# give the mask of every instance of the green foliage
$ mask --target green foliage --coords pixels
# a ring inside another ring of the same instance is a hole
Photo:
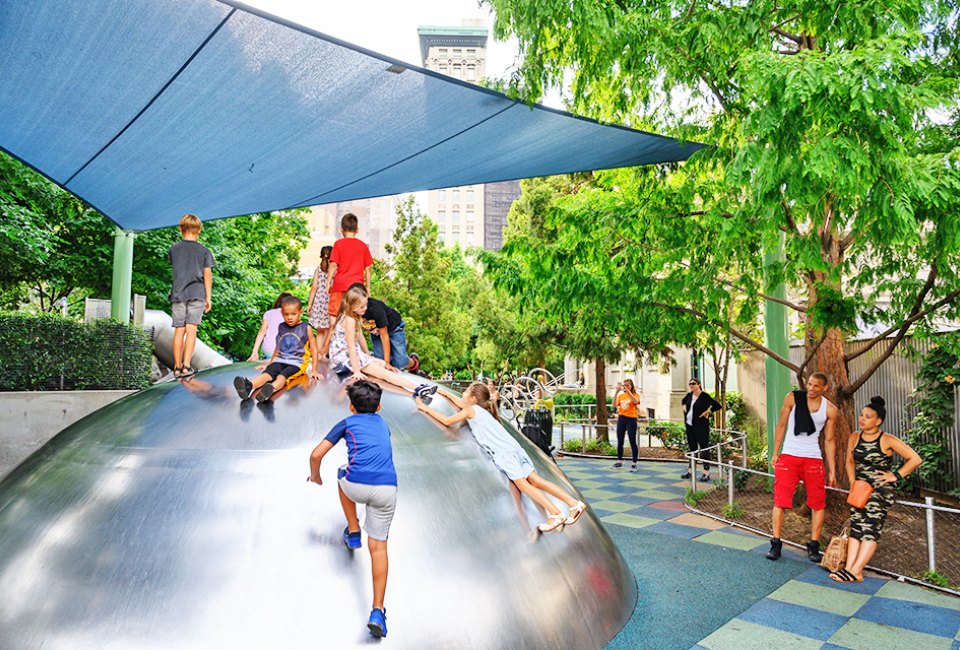
[[[586,419],[594,414],[596,410],[596,399],[594,395],[582,393],[565,393],[559,392],[553,397],[555,407],[564,407],[555,409],[556,417],[556,421]],[[612,403],[608,400],[608,406]]]
[[[960,335],[954,334],[942,335],[940,344],[931,349],[924,357],[917,373],[917,387],[912,397],[912,405],[916,412],[910,429],[905,432],[903,440],[923,458],[921,466],[897,485],[900,490],[914,492],[921,487],[935,488],[942,484],[952,482],[952,455],[946,431],[954,425],[956,386],[957,380],[960,376],[960,355],[956,352]]]
[[[616,448],[607,441],[594,438],[587,438],[585,447],[582,440],[575,438],[564,440],[562,447],[564,451],[572,453],[582,453],[606,456],[615,456],[616,452]]]
[[[937,571],[925,570],[919,577],[922,581],[941,587],[950,588],[950,581],[945,575]]]
[[[724,504],[721,509],[721,515],[727,519],[733,520],[744,516],[746,512],[742,505],[737,500],[732,503]]]
[[[734,486],[737,491],[741,491],[746,488],[749,479],[752,474],[748,472],[740,470],[734,470],[734,474],[733,478]]]
[[[687,488],[684,499],[687,504],[693,507],[697,506],[699,502],[709,494],[709,491],[695,491],[691,488]]]
[[[731,430],[745,432],[749,415],[746,404],[741,393],[737,391],[726,391],[726,398],[727,422],[727,428]]]
[[[699,336],[721,343],[730,335],[757,348],[763,286],[785,282],[804,297],[798,308],[810,350],[828,330],[840,335],[856,329],[857,321],[913,327],[919,335],[930,330],[931,317],[957,317],[960,291],[960,109],[960,34],[956,1],[865,3],[754,2],[701,4],[678,0],[655,3],[545,2],[538,0],[490,0],[496,14],[495,35],[518,39],[522,61],[506,86],[521,99],[536,100],[549,88],[568,84],[570,108],[591,117],[660,130],[714,144],[682,165],[596,173],[590,184],[538,211],[547,216],[530,224],[549,233],[559,250],[530,249],[531,267],[542,274],[543,295],[559,295],[561,307],[594,294],[623,309],[621,318],[595,311],[611,338],[663,322],[663,312],[677,315],[668,326],[678,342]],[[841,346],[825,346],[805,369],[847,368]],[[849,399],[867,379],[836,377],[842,398]],[[764,270],[762,252],[778,248],[783,237],[784,257]],[[643,311],[658,305],[661,318]],[[567,308],[564,318],[572,322],[575,310]],[[800,366],[782,359],[797,374]]]
[[[651,420],[648,425],[647,430],[654,436],[660,439],[664,447],[672,449],[687,450],[687,442],[685,428],[682,423],[666,421]]]
[[[4,369],[0,377],[0,390],[7,391],[110,389],[139,389],[149,386],[153,346],[151,336],[140,327],[104,320],[87,324],[49,314],[0,313],[0,365]]]

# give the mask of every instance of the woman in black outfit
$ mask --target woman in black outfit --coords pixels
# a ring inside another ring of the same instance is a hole
[[[711,416],[715,412],[721,410],[721,405],[707,393],[703,391],[699,380],[693,377],[688,384],[690,391],[682,399],[684,418],[689,450],[693,452],[700,450],[706,450],[709,446],[709,436]],[[703,474],[700,480],[709,482],[709,463],[703,462]],[[696,457],[704,460],[708,458],[708,454],[704,451]],[[680,477],[684,479],[690,478],[690,470],[689,469]]]

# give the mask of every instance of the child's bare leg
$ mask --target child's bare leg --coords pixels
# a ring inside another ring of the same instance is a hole
[[[550,515],[559,515],[560,511],[554,503],[539,489],[530,484],[527,479],[518,479],[513,481],[514,483],[521,492],[529,497],[536,503],[545,509]]]
[[[174,368],[179,368],[183,366],[184,337],[185,331],[185,327],[177,327],[175,330],[173,340],[173,358]]]
[[[321,357],[327,354],[329,349],[330,328],[317,328],[318,347],[319,347],[318,353]]]
[[[338,484],[338,492],[341,504],[347,522],[348,532],[359,532],[360,528],[357,513],[356,503],[349,499]]]
[[[373,358],[370,363],[362,368],[362,372],[367,375],[386,381],[386,382],[409,391],[412,393],[418,385],[412,381],[397,373],[386,369],[383,360]]]
[[[373,599],[372,608],[377,609],[384,609],[384,604],[385,590],[387,581],[388,569],[387,540],[378,540],[368,537],[368,546],[371,558],[373,586]]]
[[[255,377],[251,381],[252,389],[251,394],[258,389],[264,385],[271,382],[272,380],[269,374],[265,373],[261,373]]]
[[[275,391],[279,391],[285,386],[286,382],[286,377],[282,375],[278,375],[276,379],[272,381],[273,386]]]
[[[183,365],[187,366],[191,365],[193,355],[197,336],[197,325],[187,323],[185,326],[185,333],[183,347]]]
[[[534,471],[527,477],[527,481],[534,487],[539,489],[561,500],[570,507],[576,506],[577,500],[568,495],[564,490],[555,484],[543,478]]]

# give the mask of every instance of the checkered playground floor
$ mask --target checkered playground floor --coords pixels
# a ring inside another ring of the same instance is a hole
[[[960,650],[960,599],[895,580],[867,577],[863,583],[843,584],[830,580],[826,571],[810,563],[801,550],[784,546],[784,560],[806,563],[811,567],[763,598],[693,646],[696,650],[813,649],[846,648],[858,650],[889,650],[898,648]],[[682,501],[690,482],[680,479],[684,464],[640,461],[636,474],[629,471],[629,460],[620,468],[612,468],[612,460],[565,458],[560,459],[560,466],[604,523],[633,528],[756,555],[756,562],[768,562],[762,557],[769,545],[768,539],[689,511]]]

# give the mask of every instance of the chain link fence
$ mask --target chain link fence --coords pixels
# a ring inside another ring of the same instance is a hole
[[[0,315],[0,391],[87,390],[131,390],[149,387],[153,352],[153,333],[138,326],[105,320],[83,323],[57,316],[13,313]]]
[[[960,590],[960,510],[935,505],[929,496],[925,502],[898,500],[889,512],[880,537],[877,551],[867,568],[954,591]],[[735,440],[711,448],[710,455],[714,461],[718,452],[726,456],[718,468],[715,462],[711,470],[717,479],[708,485],[697,481],[697,472],[692,472],[690,499],[694,501],[696,511],[768,535],[772,535],[773,474],[744,468],[738,449],[740,441]],[[806,495],[802,483],[794,496],[793,508],[786,512],[781,536],[784,540],[802,545],[810,538],[810,511],[806,504]],[[849,523],[850,507],[846,502],[847,491],[828,487],[825,526],[820,539],[822,548]]]

